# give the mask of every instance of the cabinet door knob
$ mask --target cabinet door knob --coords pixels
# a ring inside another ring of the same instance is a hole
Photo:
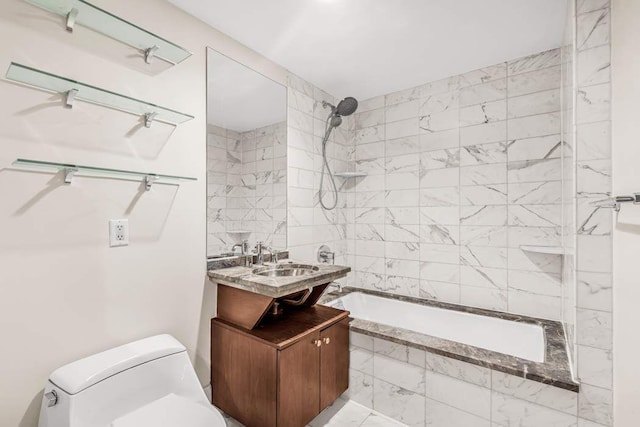
[[[329,337],[325,337],[323,340],[325,344],[330,344],[330,339]]]
[[[312,344],[316,345],[316,347],[320,347],[322,345],[322,341],[319,339],[314,339],[312,342]]]

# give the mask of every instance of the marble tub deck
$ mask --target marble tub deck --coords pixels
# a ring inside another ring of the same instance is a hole
[[[543,328],[545,340],[545,362],[539,363],[444,339],[418,333],[413,331],[355,318],[351,323],[351,330],[366,335],[459,360],[516,376],[575,392],[579,392],[579,385],[572,377],[564,332],[560,322],[523,316],[417,298],[389,294],[377,291],[346,287],[340,292],[326,293],[318,303],[327,303],[353,292],[359,292],[439,308],[498,318],[516,322],[535,324]],[[341,308],[339,304],[335,308]]]

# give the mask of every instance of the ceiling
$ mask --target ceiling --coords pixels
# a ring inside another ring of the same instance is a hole
[[[208,77],[207,86],[207,123],[227,129],[243,132],[286,121],[286,100],[287,92],[284,86],[221,54],[209,48],[208,52],[207,69]]]
[[[261,0],[169,0],[174,4],[337,97],[352,96],[363,99],[407,88],[438,79],[560,46],[565,22],[566,2],[562,0]]]

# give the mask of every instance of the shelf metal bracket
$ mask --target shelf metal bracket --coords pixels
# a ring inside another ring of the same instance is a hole
[[[76,168],[65,168],[63,169],[64,177],[64,182],[67,184],[71,184],[74,176],[78,171],[78,169]]]
[[[145,113],[144,118],[144,124],[146,128],[150,128],[152,123],[158,115],[159,114],[155,112],[153,113]]]
[[[65,107],[68,108],[73,108],[73,106],[76,96],[77,95],[79,91],[76,89],[72,89],[68,91],[67,90],[65,97]]]
[[[67,15],[66,24],[66,28],[68,32],[73,32],[76,21],[79,11],[78,9],[74,8],[72,8],[70,12]]]
[[[155,53],[159,48],[159,47],[155,45],[151,47],[147,49],[146,49],[144,53],[145,61],[147,64],[151,64],[152,59],[155,55]]]
[[[144,180],[145,190],[148,191],[151,189],[153,183],[159,179],[159,178],[155,176],[148,175],[144,177]]]

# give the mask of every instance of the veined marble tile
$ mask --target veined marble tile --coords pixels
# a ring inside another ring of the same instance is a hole
[[[355,256],[355,263],[354,270],[356,271],[372,273],[381,274],[385,274],[385,269],[386,269],[384,257],[360,256]]]
[[[419,116],[420,102],[417,98],[413,100],[409,101],[390,105],[385,107],[385,120],[387,123],[399,121],[417,117]]]
[[[419,133],[431,133],[443,131],[457,128],[459,125],[459,114],[458,110],[447,110],[447,111],[425,115],[421,115],[419,118]]]
[[[460,203],[462,206],[473,205],[503,205],[507,203],[507,184],[486,184],[488,185],[468,186],[460,187],[461,197]]]
[[[365,350],[373,351],[374,347],[374,338],[370,336],[352,331],[351,329],[349,333],[350,341],[350,346],[355,346]]]
[[[561,80],[561,69],[559,65],[534,71],[520,74],[508,77],[508,98],[560,88]]]
[[[507,122],[507,127],[508,139],[511,140],[536,137],[550,135],[555,135],[559,134],[561,129],[560,124],[560,113],[556,112],[557,113],[548,113],[512,119]]]
[[[536,137],[519,139],[515,139],[508,142],[507,147],[508,158],[510,162],[516,161],[533,160],[537,160],[553,158],[559,158],[562,151],[562,141],[560,135],[547,135],[549,136]]]
[[[356,169],[360,172],[366,173],[371,175],[380,174],[385,174],[385,167],[383,159],[379,158],[373,158],[371,159],[356,160]]]
[[[577,344],[598,348],[606,350],[611,350],[612,346],[612,314],[610,313],[584,309],[578,309],[576,313],[576,322],[578,326],[576,333],[576,340]]]
[[[561,59],[561,49],[553,49],[551,50],[545,51],[507,62],[507,71],[509,76],[528,72],[560,65]]]
[[[583,14],[577,16],[577,25],[576,48],[579,51],[607,44],[610,42],[610,8],[606,8]]]
[[[420,225],[459,225],[460,221],[459,217],[460,209],[458,206],[438,206],[434,207],[420,207]]]
[[[433,427],[472,427],[491,427],[490,421],[453,407],[428,398],[426,400],[426,426]]]
[[[611,82],[611,49],[609,44],[606,45],[584,50],[578,53],[577,59],[578,63],[577,72],[577,86],[582,87]]]
[[[557,181],[561,180],[561,168],[560,159],[545,159],[541,160],[534,160],[511,162],[507,163],[508,177],[509,183],[533,182],[546,181]]]
[[[460,256],[460,247],[456,245],[442,244],[420,243],[420,261],[441,263],[458,264]]]
[[[428,96],[422,99],[419,109],[419,115],[422,116],[434,115],[453,110],[457,112],[459,101],[459,92],[454,91],[441,93]]]
[[[607,159],[611,158],[611,125],[610,121],[603,121],[594,123],[582,124],[577,127],[577,150],[576,154],[579,161],[598,159]]]
[[[355,132],[355,137],[354,141],[356,146],[362,144],[385,140],[385,125],[379,125],[377,126],[373,126],[361,129],[357,129]]]
[[[385,152],[386,156],[398,156],[416,153],[420,153],[421,148],[418,136],[412,136],[389,140],[384,141]]]
[[[356,183],[356,188],[359,193],[365,192],[380,191],[384,190],[386,187],[386,175],[382,174],[376,175],[369,175],[363,178]]]
[[[604,84],[579,88],[577,92],[576,101],[576,111],[577,109],[576,120],[576,124],[588,123],[609,120],[611,116],[611,84]]]
[[[419,157],[414,154],[406,154],[408,155],[392,156],[387,156],[385,159],[385,167],[386,173],[409,172],[418,171],[419,161]]]
[[[428,188],[420,190],[420,207],[437,206],[458,206],[460,192],[458,187],[443,187],[441,188]]]
[[[579,271],[577,274],[577,307],[587,309],[611,312],[612,308],[612,278],[610,273],[595,273]]]
[[[398,360],[398,361],[410,364],[425,369],[425,351],[389,341],[384,339],[374,338],[374,351],[376,355],[381,355]],[[415,371],[422,373],[422,377],[424,377],[423,371]],[[425,390],[422,390],[418,393],[423,394]]]
[[[290,90],[292,89],[301,92],[306,95],[312,97],[314,96],[313,86],[309,83],[300,77],[292,73],[288,73],[287,78],[287,84]]]
[[[350,360],[349,365],[350,369],[356,370],[361,372],[367,375],[373,375],[373,351],[368,350],[357,347],[353,347],[350,352]]]
[[[579,400],[578,413],[579,417],[599,423],[608,426],[613,426],[613,398],[611,390],[596,387],[586,384],[582,384],[579,396]]]
[[[438,94],[449,92],[453,92],[457,91],[460,87],[460,76],[456,75],[457,76],[452,76],[439,80],[427,83],[421,86],[420,87],[420,98],[426,98]]]
[[[377,413],[371,413],[359,427],[405,427],[405,425],[381,414]]]
[[[391,173],[386,175],[386,180],[384,188],[388,191],[396,190],[400,190],[417,189],[420,187],[420,179],[419,174],[416,169],[416,172],[396,173]]]
[[[372,191],[370,192],[357,192],[355,195],[355,203],[357,207],[363,208],[384,207],[384,192],[378,191]]]
[[[479,104],[461,108],[459,112],[459,122],[461,127],[506,120],[506,114],[507,108],[505,99],[496,101]]]
[[[395,92],[385,95],[385,106],[388,106],[400,103],[411,101],[420,98],[420,88],[418,87],[411,88]]]
[[[560,88],[543,91],[520,96],[516,96],[508,98],[508,115],[510,119],[540,114],[560,111]]]
[[[363,112],[357,112],[355,115],[355,123],[356,129],[360,129],[372,126],[378,126],[384,124],[385,120],[385,109],[380,108],[378,109],[365,111]]]
[[[420,225],[420,243],[429,243],[440,244],[457,245],[460,239],[459,230],[459,226],[454,225],[448,226],[440,224],[434,224]]]
[[[533,253],[535,252],[524,251],[518,248],[508,248],[508,268],[511,270],[519,270],[560,274],[562,267],[561,259],[557,255],[551,254]]]
[[[423,133],[419,135],[419,144],[422,151],[429,151],[448,148],[459,148],[459,128],[449,130],[431,133]]]
[[[489,82],[494,80],[501,79],[506,77],[506,63],[500,63],[495,65],[468,72],[459,76],[460,80],[460,86],[465,87]]]
[[[592,11],[596,10],[610,7],[611,3],[611,0],[577,0],[576,13],[581,14]]]
[[[505,142],[497,142],[499,143],[494,143],[478,145],[469,145],[465,146],[460,149],[460,165],[463,166],[499,163],[505,163],[507,160],[507,150]]]
[[[297,110],[303,113],[310,115],[314,115],[314,106],[315,102],[313,97],[309,96],[304,93],[294,90],[289,89],[288,94],[287,102],[289,107]]]
[[[578,162],[577,169],[577,193],[579,197],[606,198],[611,194],[612,185],[611,180],[611,160],[590,160],[592,161]]]
[[[426,355],[426,366],[428,370],[483,387],[491,387],[491,369],[475,365],[447,357],[427,352]]]
[[[452,283],[459,283],[460,275],[459,266],[450,264],[430,262],[420,262],[420,280],[445,282]]]
[[[486,205],[482,206],[460,206],[460,225],[478,225],[499,226],[503,226],[507,225],[507,205],[498,206],[500,205]]]
[[[460,149],[448,149],[422,152],[419,157],[419,164],[420,170],[424,170],[445,168],[458,167],[460,164]],[[417,156],[410,156],[415,160]]]
[[[460,255],[460,264],[469,266],[486,267],[500,268],[507,269],[507,255],[508,253],[506,248],[485,247],[477,246],[461,246],[459,251]]]
[[[384,274],[379,274],[367,272],[356,272],[356,286],[367,289],[380,290],[385,290],[385,282],[386,278]]]
[[[507,88],[506,79],[498,79],[489,82],[463,88],[460,91],[459,105],[462,107],[494,101],[506,98]]]
[[[428,189],[432,188],[434,189],[444,187],[458,187],[460,183],[460,171],[458,167],[454,168],[432,169],[420,169],[420,185],[421,189]],[[457,189],[456,194],[457,196]]]
[[[602,424],[597,423],[587,420],[580,418],[578,418],[578,427],[607,427]]]
[[[359,101],[358,110],[360,113],[376,109],[384,108],[385,104],[385,99],[384,95],[380,95],[382,96],[378,96],[364,100]]]
[[[399,420],[410,426],[423,426],[425,421],[425,398],[421,395],[391,384],[379,379],[374,378],[374,388],[373,409],[394,419]]]
[[[383,225],[371,224],[356,224],[355,231],[356,229],[356,236],[355,234],[357,240],[377,240],[384,241],[384,234],[385,230]]]
[[[561,297],[561,275],[553,273],[515,270],[509,270],[508,275],[509,289],[515,289],[519,291],[526,292],[533,294],[544,295],[555,297]]]
[[[494,391],[491,395],[491,420],[499,425],[504,426],[537,427],[545,426],[566,427],[576,427],[576,419],[575,415],[571,415],[529,402],[499,393]]]
[[[560,297],[537,294],[510,288],[508,294],[508,302],[509,312],[535,317],[560,321],[562,316],[562,303]]]
[[[325,409],[309,423],[307,427],[358,427],[368,418],[371,413],[370,408],[365,407],[355,402],[339,398]]]
[[[415,206],[416,207],[409,207],[389,208],[385,209],[385,223],[387,224],[420,225],[420,212],[419,207]]]
[[[426,397],[465,411],[488,420],[491,416],[491,389],[483,387],[445,375],[427,370],[426,375]]]
[[[503,142],[507,140],[507,121],[502,121],[500,122],[484,123],[479,125],[469,126],[460,128],[460,137],[459,141],[461,146],[483,144],[495,142]]]
[[[561,222],[561,205],[543,204],[539,205],[509,205],[509,226],[524,226],[547,227],[559,227]]]
[[[581,384],[587,384],[600,387],[611,390],[613,382],[612,376],[613,370],[613,364],[612,353],[610,350],[606,350],[585,346],[578,345],[578,374]]]
[[[609,208],[601,208],[593,205],[603,199],[600,198],[577,198],[577,234],[600,235],[611,235],[612,231],[612,222],[613,210]]]
[[[430,299],[453,303],[460,303],[460,285],[456,283],[440,282],[420,279],[420,297]]]
[[[561,197],[561,181],[552,181],[549,182],[508,183],[509,204],[557,204],[562,202]]]
[[[460,244],[464,246],[478,246],[501,247],[507,247],[507,227],[499,226],[460,226]]]
[[[394,259],[387,257],[386,264],[386,272],[387,276],[395,276],[400,277],[413,278],[417,279],[420,278],[420,262],[416,260]],[[396,286],[392,282],[391,285]],[[416,287],[419,284],[415,283]]]
[[[412,242],[417,243],[419,239],[419,225],[404,224],[398,223],[385,224],[385,240],[388,242],[397,242],[410,243]],[[417,250],[417,247],[414,249]]]
[[[375,377],[394,385],[421,395],[424,394],[425,386],[425,369],[405,362],[400,361],[394,358],[387,357],[377,352],[374,355],[374,367]]]
[[[387,139],[392,139],[411,136],[418,135],[419,131],[419,118],[410,118],[412,119],[403,120],[391,123],[387,123],[385,126],[385,134]]]
[[[295,128],[307,132],[313,132],[313,117],[310,115],[301,112],[292,108],[288,108],[287,113],[287,126]]]
[[[461,167],[460,170],[460,181],[461,185],[475,185],[498,184],[506,183],[507,177],[507,163],[499,163],[497,164],[481,165]]]
[[[561,232],[560,227],[529,227],[511,226],[509,229],[509,247],[518,248],[523,245],[557,246],[560,246],[561,238]]]
[[[508,279],[507,270],[503,269],[491,268],[474,266],[460,265],[460,284],[462,285],[486,288],[495,289],[507,289],[507,285]]]
[[[385,192],[385,202],[387,207],[404,207],[417,206],[419,201],[420,193],[416,188],[411,190],[394,190]]]
[[[506,289],[498,289],[461,285],[460,290],[460,303],[464,305],[498,311],[508,311],[508,293]]]
[[[589,272],[608,273],[612,272],[612,245],[610,236],[577,235],[577,244],[580,249],[577,254],[577,267],[579,271]]]
[[[369,408],[373,408],[373,376],[362,373],[362,372],[351,369],[349,371],[349,389],[345,392],[344,396]]]

